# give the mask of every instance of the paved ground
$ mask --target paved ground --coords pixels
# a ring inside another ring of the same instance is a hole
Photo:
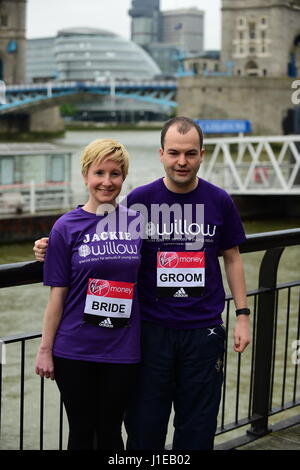
[[[237,450],[300,450],[300,424],[298,424],[283,430],[272,432],[268,435],[254,441],[242,446],[238,447]]]

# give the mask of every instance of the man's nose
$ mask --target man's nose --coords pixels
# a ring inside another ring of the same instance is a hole
[[[181,153],[178,158],[178,164],[181,166],[185,166],[187,162],[186,158],[184,153]]]

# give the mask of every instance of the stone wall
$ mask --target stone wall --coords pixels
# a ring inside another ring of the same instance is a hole
[[[0,3],[0,14],[5,24],[2,24],[0,28],[0,58],[3,75],[2,79],[4,80],[7,85],[25,83],[25,71],[26,37],[26,4],[27,0],[2,0]],[[15,41],[16,45],[16,51],[12,52],[7,51],[10,41]]]
[[[196,76],[181,78],[178,83],[177,97],[178,107],[177,115],[184,115],[200,119],[247,119],[251,121],[254,135],[282,135],[282,121],[288,109],[294,106],[291,101],[292,91],[291,85],[295,79],[287,78],[245,77],[209,77]]]
[[[256,62],[258,75],[265,75],[275,77],[283,77],[287,76],[288,66],[293,45],[296,36],[300,34],[300,4],[299,0],[292,2],[285,0],[278,1],[276,0],[222,0],[222,47],[221,60],[224,65],[228,61],[234,61],[235,76],[239,70],[241,75],[246,74],[246,66],[249,61]],[[253,40],[249,39],[249,22],[255,23],[255,37]],[[240,44],[244,53],[236,53],[236,44]],[[245,28],[238,24],[240,20],[245,20]],[[248,48],[254,46],[255,52],[251,53]],[[300,52],[298,47],[297,61],[299,61]],[[243,40],[238,39],[240,34],[243,34]],[[263,31],[266,39],[262,40]],[[261,50],[263,45],[265,50]]]

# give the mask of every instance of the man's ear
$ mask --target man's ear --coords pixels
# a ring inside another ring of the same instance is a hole
[[[162,159],[164,151],[161,147],[159,152],[160,154],[160,160],[162,163]]]
[[[201,164],[202,163],[204,159],[205,154],[205,150],[203,147],[200,153],[201,160]]]

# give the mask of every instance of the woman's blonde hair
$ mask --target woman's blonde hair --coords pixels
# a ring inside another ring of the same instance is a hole
[[[122,170],[123,178],[125,179],[128,173],[129,161],[129,155],[125,147],[120,143],[114,140],[110,139],[97,139],[88,144],[83,151],[81,158],[81,169],[83,176],[87,176],[88,170],[91,164],[95,163],[100,164],[107,156],[111,160],[119,164]]]

